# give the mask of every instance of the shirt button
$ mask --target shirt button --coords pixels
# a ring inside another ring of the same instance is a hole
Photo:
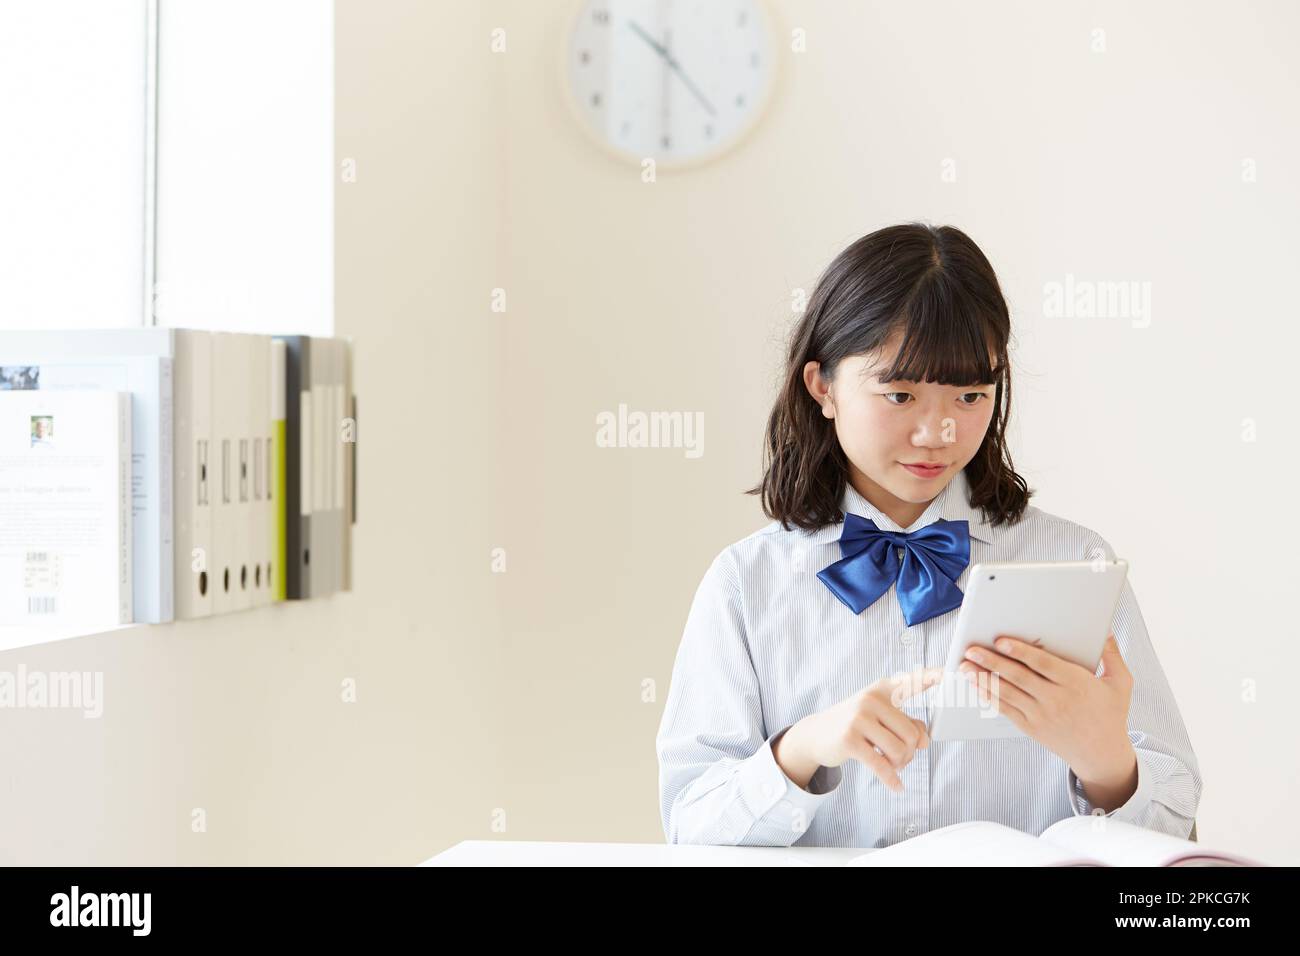
[[[902,633],[900,638],[901,642],[904,646],[911,646],[913,642],[913,637],[910,630],[904,630]]]
[[[917,833],[918,828],[915,823],[908,823],[905,828],[904,831],[907,836],[911,836]]]

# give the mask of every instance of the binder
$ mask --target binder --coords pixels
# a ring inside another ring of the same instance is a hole
[[[269,404],[271,422],[270,445],[267,457],[270,473],[268,488],[272,530],[272,546],[267,570],[272,602],[286,601],[287,595],[288,562],[287,515],[286,433],[287,347],[282,339],[272,339],[270,343],[270,387]]]
[[[256,336],[244,333],[230,333],[228,368],[223,371],[223,385],[229,396],[232,434],[232,458],[234,486],[231,497],[234,508],[232,513],[231,592],[231,610],[243,610],[251,607],[253,582],[252,501],[253,482],[251,421],[253,388],[250,364],[250,340]]]
[[[306,599],[313,596],[311,574],[312,437],[312,341],[310,336],[281,336],[286,351],[285,426],[285,483],[286,547],[285,576],[286,598],[290,600]]]
[[[248,542],[247,469],[248,384],[246,380],[247,347],[240,333],[216,332],[211,334],[213,342],[212,359],[213,451],[215,455],[216,481],[212,502],[213,614],[226,613],[248,607],[246,550]]]
[[[332,544],[331,565],[331,592],[338,592],[344,589],[344,567],[347,538],[346,527],[346,486],[347,450],[350,444],[347,419],[346,384],[346,343],[339,337],[330,338],[332,358],[331,370],[332,376],[331,392],[334,411],[331,433],[331,461],[333,473],[330,484],[331,497],[329,513],[330,540]]]
[[[333,593],[337,543],[332,512],[334,471],[332,457],[336,447],[336,414],[333,390],[334,377],[332,340],[322,337],[312,337],[311,356],[311,390],[312,428],[310,477],[311,481],[311,554],[310,573],[312,598],[321,598]]]
[[[174,368],[174,520],[175,616],[179,619],[201,618],[213,614],[214,585],[212,506],[214,475],[212,404],[212,335],[206,331],[176,330]]]
[[[249,595],[251,607],[263,606],[271,602],[271,586],[270,581],[273,532],[271,513],[271,473],[269,455],[272,443],[270,402],[271,398],[270,372],[271,354],[270,336],[254,334],[248,336],[249,414],[248,432],[251,455],[249,486]]]

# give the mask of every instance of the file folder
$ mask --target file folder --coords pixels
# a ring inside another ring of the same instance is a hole
[[[212,615],[214,584],[212,509],[213,469],[212,440],[212,335],[206,331],[176,330],[174,368],[174,523],[175,615],[182,620]]]
[[[251,451],[251,476],[249,482],[249,558],[250,571],[249,586],[250,604],[255,607],[270,604],[272,591],[270,581],[273,534],[270,491],[271,487],[270,453],[272,444],[271,425],[271,340],[268,335],[248,335],[249,358],[248,362],[250,411],[248,428]]]
[[[285,452],[286,578],[286,596],[289,601],[313,597],[311,573],[312,441],[312,341],[310,336],[282,336],[286,352],[285,422],[286,426]]]
[[[287,596],[288,563],[286,469],[286,435],[287,347],[283,340],[273,339],[270,344],[270,386],[271,444],[268,459],[271,469],[271,478],[269,483],[272,530],[272,551],[268,566],[268,578],[270,582],[272,602],[285,601]]]

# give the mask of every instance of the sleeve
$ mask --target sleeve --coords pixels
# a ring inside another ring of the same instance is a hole
[[[1125,582],[1111,626],[1124,661],[1134,678],[1128,718],[1128,734],[1137,756],[1138,780],[1135,792],[1126,803],[1103,815],[1185,839],[1194,824],[1203,782],[1192,746],[1173,694],[1154,651],[1130,581]],[[1067,767],[1066,784],[1069,802],[1075,815],[1089,815],[1095,811],[1073,769]],[[1085,559],[1094,559],[1103,551],[1107,560],[1113,560],[1115,555],[1109,544],[1098,536]]]
[[[790,846],[804,834],[821,805],[840,784],[842,769],[819,767],[805,791],[787,776],[773,757],[772,746],[789,727],[782,727],[769,735],[763,725],[759,686],[746,637],[738,577],[732,555],[726,550],[715,559],[696,592],[674,664],[669,691],[657,738],[661,816],[667,843]]]

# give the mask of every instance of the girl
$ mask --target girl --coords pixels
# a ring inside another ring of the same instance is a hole
[[[959,229],[912,224],[881,229],[849,245],[824,272],[791,341],[783,389],[768,420],[764,478],[754,490],[772,523],[719,553],[693,598],[657,739],[662,822],[669,843],[879,847],[963,820],[993,820],[1036,835],[1064,816],[1095,813],[1187,838],[1202,790],[1195,756],[1129,583],[1124,588],[1097,674],[1019,640],[1001,639],[962,665],[985,702],[997,704],[1025,738],[931,743],[922,690],[939,679],[969,568],[979,562],[1114,559],[1110,545],[1098,533],[1027,504],[1032,493],[1013,467],[1005,438],[1010,408],[1009,313],[995,274],[980,249]],[[884,547],[861,549],[862,537],[888,540]]]

